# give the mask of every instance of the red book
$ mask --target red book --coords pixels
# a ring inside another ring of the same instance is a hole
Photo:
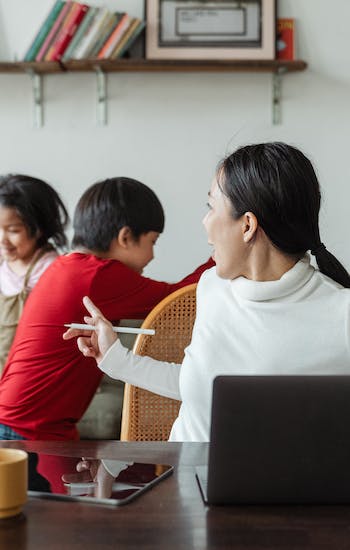
[[[73,2],[69,1],[65,3],[65,4],[59,14],[49,33],[46,38],[35,59],[37,61],[43,61],[46,53],[56,37],[60,27],[66,16]]]
[[[73,36],[80,23],[89,9],[89,5],[83,4],[75,3],[72,8],[67,17],[61,29],[58,34],[56,39],[49,51],[47,57],[44,58],[49,61],[56,61],[60,60],[64,52],[72,39]]]
[[[279,18],[277,21],[277,59],[286,60],[295,60],[295,20],[291,18]]]

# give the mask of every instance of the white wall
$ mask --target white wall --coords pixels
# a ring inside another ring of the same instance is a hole
[[[271,105],[271,75],[254,73],[155,74],[149,73],[112,74],[108,75],[109,109],[109,124],[105,127],[98,127],[95,120],[96,83],[93,73],[49,75],[44,77],[45,111],[45,126],[41,129],[32,129],[32,99],[30,78],[25,75],[0,74],[0,172],[21,172],[41,177],[56,186],[72,213],[76,201],[87,186],[101,178],[122,175],[138,178],[153,188],[159,196],[166,210],[166,228],[156,248],[156,259],[147,270],[147,275],[174,280],[184,275],[210,254],[200,219],[205,211],[206,195],[217,163],[224,154],[242,144],[271,140],[284,140],[301,148],[314,162],[322,185],[324,198],[321,219],[322,236],[326,245],[350,268],[350,248],[348,244],[348,225],[350,190],[349,145],[350,110],[348,106],[350,95],[349,35],[350,0],[334,0],[331,4],[322,0],[280,0],[280,15],[295,17],[297,21],[298,57],[310,63],[307,71],[287,75],[283,82],[283,124],[272,126]],[[44,15],[52,4],[53,0],[0,0],[0,60],[21,58]],[[94,4],[123,9],[136,15],[142,12],[142,0],[94,0]]]

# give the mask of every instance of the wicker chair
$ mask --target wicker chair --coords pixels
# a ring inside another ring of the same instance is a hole
[[[185,347],[190,343],[193,325],[196,314],[196,284],[191,284],[174,292],[164,299],[151,311],[142,324],[142,328],[154,328],[156,332],[155,336],[138,335],[134,345],[133,352],[139,355],[146,355],[161,360],[179,363],[183,360]],[[129,384],[125,384],[120,441],[163,441],[168,439],[172,425],[178,414],[180,402],[169,398],[163,397],[148,391]]]

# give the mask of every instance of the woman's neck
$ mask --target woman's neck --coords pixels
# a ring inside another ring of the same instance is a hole
[[[297,263],[297,259],[288,258],[277,260],[272,263],[267,261],[266,265],[253,266],[249,277],[248,278],[255,281],[273,281],[278,280]]]
[[[247,265],[247,271],[245,275],[246,278],[255,281],[261,281],[261,282],[278,280],[298,262],[302,258],[288,255],[281,252],[267,239],[262,239],[258,245],[252,248]]]

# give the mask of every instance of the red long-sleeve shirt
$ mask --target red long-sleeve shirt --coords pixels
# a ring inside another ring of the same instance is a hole
[[[0,423],[8,426],[27,439],[75,439],[79,438],[76,426],[89,404],[100,382],[102,374],[93,359],[84,357],[77,348],[75,340],[63,341],[64,323],[81,322],[87,313],[82,303],[83,296],[88,295],[109,319],[115,321],[124,318],[144,318],[155,305],[166,296],[181,287],[197,281],[203,271],[214,264],[211,259],[178,283],[172,284],[157,281],[144,277],[118,261],[102,259],[90,254],[73,253],[56,259],[42,276],[27,300],[0,383]]]

